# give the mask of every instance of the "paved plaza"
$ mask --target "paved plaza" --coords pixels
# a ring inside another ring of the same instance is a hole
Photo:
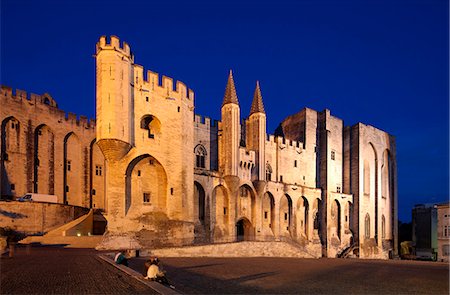
[[[160,258],[168,277],[180,293],[191,294],[260,294],[264,293],[277,294],[449,294],[449,266],[443,263],[408,261],[389,261],[346,259],[315,259],[281,258]],[[134,258],[129,266],[138,271],[143,271],[144,258]]]
[[[24,247],[16,249],[15,254],[13,258],[3,256],[0,260],[0,294],[7,294],[157,294],[154,290],[107,263],[97,258],[98,251],[87,249],[70,249],[58,247],[33,247],[28,255]]]
[[[176,287],[178,292],[186,294],[350,294],[449,294],[449,266],[443,263],[404,261],[382,261],[350,259],[308,259],[286,258],[160,258],[168,277]],[[1,283],[0,294],[156,294],[154,290],[122,271],[98,258],[99,252],[87,249],[68,249],[60,247],[33,247],[28,255],[26,248],[18,248],[13,259],[3,256],[0,262]],[[142,274],[145,258],[132,258],[129,266]]]

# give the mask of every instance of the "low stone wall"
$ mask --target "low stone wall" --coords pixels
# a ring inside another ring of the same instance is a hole
[[[60,204],[36,202],[0,201],[0,227],[8,227],[13,230],[27,234],[43,234],[54,228],[72,221],[89,212],[88,208]]]

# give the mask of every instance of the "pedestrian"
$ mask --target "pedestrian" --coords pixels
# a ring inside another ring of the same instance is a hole
[[[127,258],[124,250],[120,250],[116,255],[114,260],[116,264],[121,264],[127,266],[128,266],[128,260]]]

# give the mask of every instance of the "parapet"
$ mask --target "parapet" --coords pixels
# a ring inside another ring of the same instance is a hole
[[[120,42],[120,39],[116,36],[112,35],[109,40],[109,43],[106,36],[101,36],[99,40],[96,45],[96,54],[97,54],[102,50],[106,49],[107,50],[115,50],[127,56],[132,60],[133,60],[133,55],[129,46],[126,42]]]
[[[187,88],[186,84],[181,81],[176,80],[176,82],[170,77],[162,75],[160,80],[160,74],[147,69],[147,74],[148,75],[144,76],[145,71],[143,65],[134,64],[135,83],[135,87],[137,87],[143,91],[157,91],[164,92],[168,98],[173,98],[193,100],[194,98],[194,92],[190,89]]]
[[[69,121],[78,125],[87,128],[85,129],[95,128],[95,119],[88,120],[86,116],[80,116],[78,119],[76,114],[72,113],[66,113],[62,110],[58,109],[58,106],[55,100],[47,93],[40,95],[32,93],[27,93],[26,91],[18,89],[14,90],[10,87],[2,85],[0,87],[0,96],[1,100],[10,100],[18,102],[29,102],[23,105],[24,108],[34,108],[38,106],[42,108],[41,110],[47,109],[52,115],[57,116],[58,122]]]
[[[275,144],[281,147],[289,149],[303,149],[303,143],[299,141],[290,140],[280,136],[270,135],[269,134],[265,141],[268,142],[270,144]]]
[[[196,114],[195,114],[194,118],[194,122],[200,127],[199,125],[203,125],[203,126],[208,128],[209,127],[218,127],[218,120],[212,120],[208,117],[204,117],[200,115]]]

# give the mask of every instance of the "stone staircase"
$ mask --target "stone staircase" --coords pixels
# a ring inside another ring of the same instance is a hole
[[[145,250],[141,250],[140,252],[142,256],[153,255],[163,257],[281,257],[304,258],[318,258],[321,256],[312,254],[306,249],[302,249],[302,247],[285,242],[278,241],[268,242],[244,241],[242,242],[215,244],[196,246],[180,247]]]

